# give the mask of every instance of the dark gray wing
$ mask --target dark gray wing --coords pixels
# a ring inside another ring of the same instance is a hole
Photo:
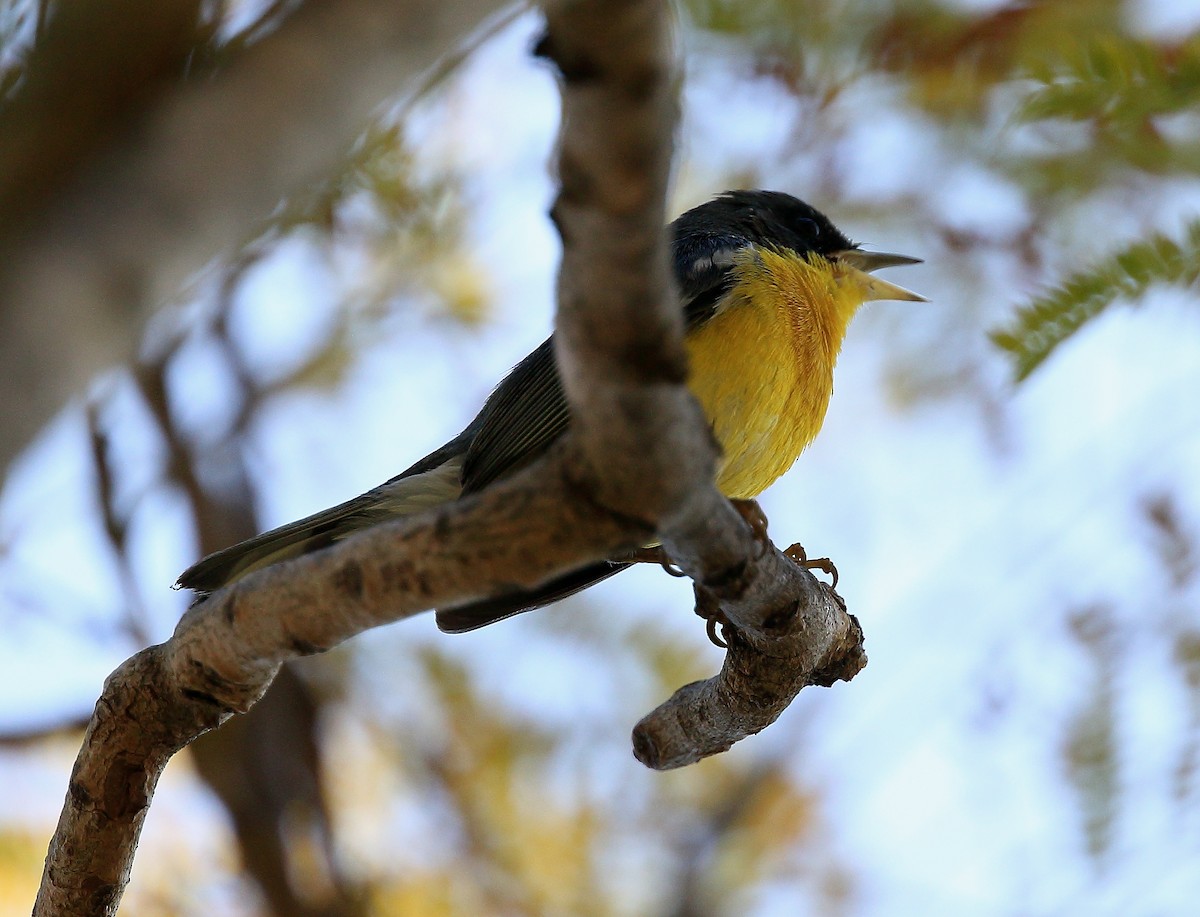
[[[569,426],[569,410],[554,360],[553,335],[516,366],[494,391],[469,429],[477,430],[465,457],[462,479],[464,493],[475,491],[537,459]],[[689,331],[703,324],[717,312],[721,300],[729,289],[733,252],[745,242],[726,236],[695,235],[685,238],[676,237],[672,251],[686,325]],[[534,590],[517,592],[453,608],[437,610],[438,628],[455,633],[472,630],[524,611],[542,607],[581,590],[626,568],[626,563],[603,561],[562,575]]]
[[[473,422],[459,436],[380,487],[343,504],[210,555],[186,570],[178,583],[203,595],[257,568],[324,547],[360,529],[414,510],[405,500],[404,482],[445,469],[451,473],[460,455],[462,493],[477,491],[534,460],[567,430],[570,413],[554,361],[552,337],[521,361],[498,386]],[[695,329],[714,315],[728,289],[734,253],[748,243],[745,237],[691,224],[686,215],[673,225],[672,256],[687,328]],[[445,629],[463,630],[554,601],[623,569],[624,564],[606,562],[568,573],[532,592],[515,594],[439,613],[439,622]],[[429,505],[425,494],[419,506]]]
[[[538,458],[568,428],[569,410],[555,364],[552,336],[518,364],[494,391],[471,426],[476,429],[464,461],[462,476],[463,494],[476,491]],[[624,569],[626,564],[602,562],[563,574],[533,590],[515,592],[456,607],[436,610],[437,627],[446,632],[459,633],[472,630],[525,611],[541,607],[581,590]]]
[[[471,426],[477,430],[468,450],[463,469],[464,494],[478,490],[538,458],[569,426],[569,408],[555,364],[552,335],[516,366],[494,391]],[[724,236],[677,241],[673,252],[687,331],[694,329],[712,317],[729,288],[734,241]]]
[[[516,366],[492,393],[472,425],[477,428],[464,462],[462,478],[464,493],[477,491],[525,465],[542,454],[567,429],[569,414],[567,402],[555,364],[552,337],[545,341]]]

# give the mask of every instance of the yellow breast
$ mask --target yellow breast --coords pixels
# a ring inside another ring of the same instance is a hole
[[[839,284],[839,267],[821,258],[802,260],[792,253],[748,249],[734,265],[735,281],[726,304],[712,319],[688,335],[687,344],[691,365],[690,387],[704,409],[725,454],[717,478],[718,487],[728,497],[746,499],[757,496],[789,468],[821,428],[832,392],[833,369],[849,321],[862,299],[852,285]]]

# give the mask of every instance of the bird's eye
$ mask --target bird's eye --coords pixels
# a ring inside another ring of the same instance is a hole
[[[799,233],[809,235],[814,238],[820,237],[821,229],[817,222],[809,218],[802,217],[796,220],[796,228]]]

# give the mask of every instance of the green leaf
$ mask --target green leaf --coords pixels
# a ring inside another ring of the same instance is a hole
[[[1105,129],[1125,134],[1137,133],[1149,118],[1189,111],[1200,103],[1200,42],[1195,39],[1171,48],[1123,35],[1110,34],[1090,38],[1069,48],[1060,56],[1035,62],[1027,68],[1027,76],[1039,85],[1026,100],[1017,117],[1028,122],[1054,118],[1100,121]]]
[[[1193,285],[1200,276],[1200,219],[1185,227],[1182,243],[1162,234],[1155,234],[1113,254],[1088,270],[1072,275],[1055,288],[1018,310],[1012,322],[1006,327],[993,330],[988,336],[996,346],[1012,355],[1018,382],[1027,377],[1060,345],[1119,298],[1138,300],[1155,284]]]

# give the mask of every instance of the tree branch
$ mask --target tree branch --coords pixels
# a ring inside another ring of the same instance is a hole
[[[35,915],[113,915],[127,877],[138,833],[162,768],[173,753],[235,712],[244,712],[260,697],[282,661],[325,650],[370,627],[398,620],[440,604],[455,604],[518,587],[530,587],[560,571],[630,549],[653,535],[649,528],[618,519],[600,509],[572,483],[563,448],[544,461],[478,495],[427,513],[369,530],[326,550],[262,571],[212,596],[186,613],[171,640],[136,654],[109,677],[84,739],[48,859]]]
[[[718,677],[684,689],[639,725],[635,748],[641,760],[655,767],[677,766],[723,749],[774,719],[801,686],[851,675],[861,661],[854,623],[811,575],[759,541],[712,483],[716,449],[706,422],[687,389],[680,315],[667,264],[662,226],[675,111],[667,4],[659,0],[576,0],[549,8],[547,37],[540,47],[563,71],[564,118],[560,157],[562,190],[553,212],[565,244],[559,284],[558,356],[573,414],[572,432],[543,459],[482,492],[423,514],[372,528],[323,551],[261,570],[189,610],[170,641],[139,653],[110,676],[86,734],[48,860],[35,915],[113,914],[126,881],[138,832],[159,775],[171,753],[256,701],[283,660],[324,650],[363,630],[420,612],[536,585],[566,570],[661,539],[669,554],[712,595],[730,624],[730,656]]]
[[[665,10],[653,2],[612,4],[570,3],[551,6],[541,52],[555,61],[564,77],[564,124],[560,152],[561,191],[553,212],[565,246],[558,290],[558,361],[572,409],[572,436],[600,502],[622,516],[646,520],[655,526],[669,557],[712,594],[733,635],[724,668],[715,678],[688,686],[639,723],[634,733],[635,756],[652,768],[675,768],[722,751],[773,722],[803,686],[850,678],[865,665],[861,631],[830,591],[773,546],[767,552],[712,482],[717,449],[698,406],[686,388],[681,319],[661,233],[649,229],[661,225],[669,160],[663,157],[675,125],[674,84],[665,62],[669,31]]]

